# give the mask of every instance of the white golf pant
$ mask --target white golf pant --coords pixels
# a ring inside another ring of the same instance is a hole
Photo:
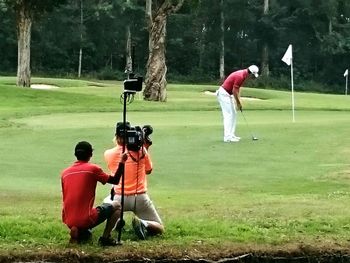
[[[235,136],[236,122],[236,113],[237,115],[236,107],[231,95],[227,93],[227,91],[222,87],[220,87],[217,91],[216,93],[218,101],[221,107],[223,117],[224,131],[224,141],[230,140]]]

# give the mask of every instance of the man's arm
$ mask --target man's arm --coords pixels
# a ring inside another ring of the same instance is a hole
[[[116,185],[119,184],[120,179],[124,172],[125,168],[125,163],[128,157],[126,153],[123,153],[121,160],[118,165],[118,167],[114,175],[115,176],[109,176],[107,183],[114,184]]]
[[[152,173],[153,167],[153,166],[149,152],[144,148],[143,152],[145,155],[145,172],[147,175]]]
[[[240,101],[239,88],[235,87],[233,89],[232,95],[233,93],[234,100],[235,98],[237,108],[241,111],[242,111],[242,105]]]
[[[116,185],[119,184],[120,179],[122,175],[124,172],[125,164],[123,163],[119,163],[118,168],[116,172],[113,177],[110,175],[107,182],[108,183]]]

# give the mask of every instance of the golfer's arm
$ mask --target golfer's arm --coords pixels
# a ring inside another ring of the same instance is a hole
[[[237,107],[240,108],[241,108],[241,105],[239,93],[239,89],[235,88],[233,88],[233,92],[232,93],[234,98],[236,102]]]

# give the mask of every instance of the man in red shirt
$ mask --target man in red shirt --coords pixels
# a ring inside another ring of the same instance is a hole
[[[127,150],[128,157],[125,163],[124,188],[124,211],[132,211],[135,215],[132,222],[135,233],[141,239],[146,239],[148,235],[156,235],[164,233],[164,227],[161,219],[147,192],[147,175],[151,173],[153,168],[150,156],[148,150],[149,144],[145,144],[138,150]],[[114,139],[115,147],[112,148],[105,151],[104,157],[111,174],[114,174],[117,169],[122,157],[122,151],[124,138],[123,123],[119,122],[116,126],[115,138]],[[113,200],[120,202],[121,198],[121,184],[116,184],[114,187],[114,193]],[[104,202],[111,202],[111,196],[107,196],[104,200]],[[127,121],[126,126],[126,130],[130,129],[130,125]]]
[[[240,99],[240,89],[246,79],[251,75],[258,77],[259,68],[255,65],[248,66],[248,68],[236,71],[230,74],[225,80],[221,86],[216,92],[218,101],[219,101],[222,110],[224,129],[224,142],[238,142],[241,138],[235,135],[236,124],[236,112],[237,114],[236,106],[242,112],[242,105]],[[233,96],[234,102],[232,99]]]
[[[106,226],[102,235],[99,239],[99,245],[106,246],[116,245],[115,240],[111,238],[110,234],[120,215],[120,206],[119,202],[105,203],[94,208],[95,195],[97,182],[104,184],[106,183],[117,184],[124,169],[124,164],[127,158],[127,155],[122,155],[121,160],[118,166],[117,176],[113,177],[107,174],[98,166],[89,162],[93,154],[93,149],[90,143],[82,141],[75,146],[75,154],[77,161],[72,165],[62,171],[61,177],[62,193],[63,199],[62,220],[69,227],[71,236],[70,243],[78,243],[86,241],[91,238],[91,229],[96,226],[107,220]]]

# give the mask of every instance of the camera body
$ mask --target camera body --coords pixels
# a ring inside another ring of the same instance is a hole
[[[153,133],[153,129],[151,125],[145,125],[141,128],[140,126],[131,127],[129,123],[127,123],[126,128],[126,143],[125,141],[126,146],[129,151],[138,151],[140,150],[142,146],[146,145],[148,146],[152,145],[152,141],[150,137],[149,136]],[[124,130],[120,129],[118,133],[118,136],[124,137]]]
[[[139,126],[134,126],[136,127],[131,127],[126,133],[126,146],[129,151],[136,151],[140,150],[143,145],[144,141],[144,138],[142,130]]]
[[[132,76],[128,79],[124,80],[124,91],[132,93],[140,92],[142,90],[142,86],[143,78],[141,77],[136,77],[136,78]]]

